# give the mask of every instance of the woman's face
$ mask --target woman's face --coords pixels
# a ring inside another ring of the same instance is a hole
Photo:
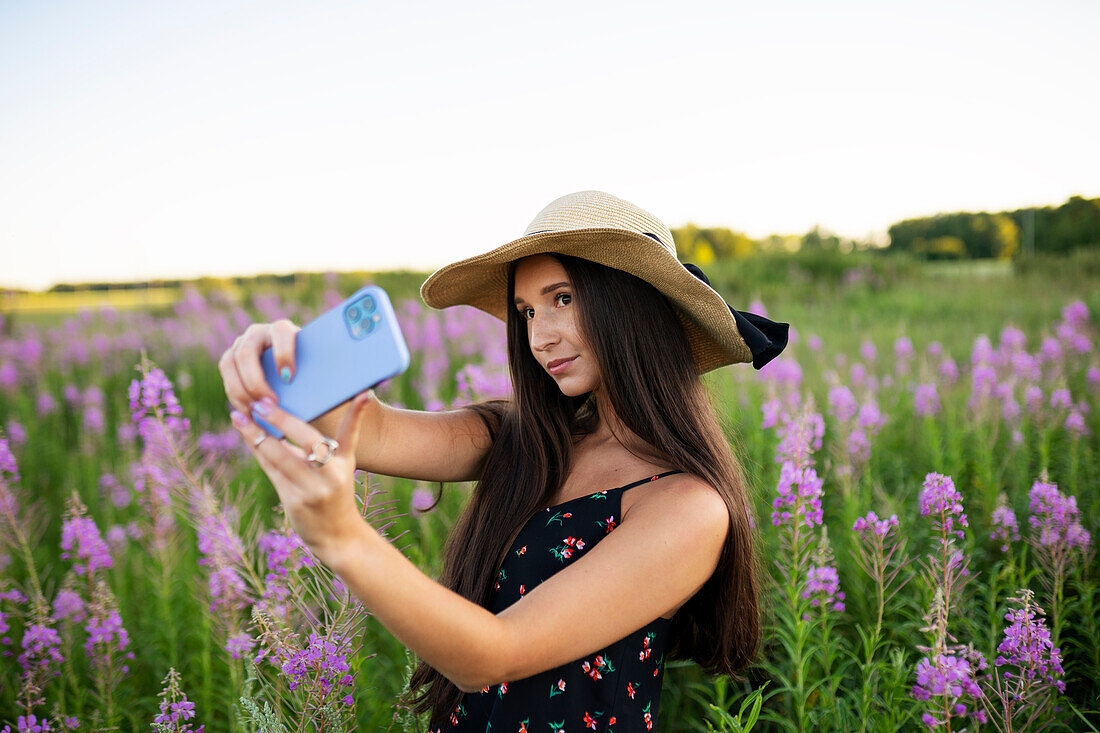
[[[574,300],[574,290],[566,271],[559,261],[550,255],[540,254],[523,258],[517,263],[514,275],[515,307],[526,324],[528,339],[532,354],[541,367],[554,378],[562,392],[568,396],[582,395],[597,388],[600,381],[596,362],[584,339]]]

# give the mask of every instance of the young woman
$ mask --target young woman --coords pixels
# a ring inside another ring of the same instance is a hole
[[[390,408],[368,391],[309,424],[279,410],[261,372],[259,354],[270,345],[285,380],[293,377],[294,323],[253,324],[222,357],[220,367],[236,424],[276,488],[294,530],[383,624],[420,659],[405,700],[417,713],[431,711],[430,731],[641,731],[655,728],[665,659],[693,659],[710,673],[732,675],[752,661],[760,637],[756,559],[745,481],[699,375],[722,365],[751,361],[758,370],[786,347],[788,325],[730,308],[695,266],[678,262],[669,228],[646,211],[604,192],[584,191],[559,198],[541,211],[521,238],[436,271],[421,287],[425,302],[436,308],[468,303],[505,320],[514,397],[436,413]],[[353,501],[353,470],[432,481],[478,481],[448,540],[439,582],[427,577],[361,518]],[[290,440],[272,440],[246,416],[254,406]]]

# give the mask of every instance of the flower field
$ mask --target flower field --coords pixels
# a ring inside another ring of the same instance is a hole
[[[792,325],[788,350],[762,370],[736,364],[705,376],[736,453],[751,481],[766,585],[765,646],[742,680],[713,679],[691,663],[668,662],[656,731],[1098,730],[1100,724],[1100,599],[1094,541],[1098,530],[1100,360],[1095,293],[1088,283],[914,283],[909,290],[871,288],[859,272],[828,299],[766,291],[739,307]],[[249,323],[288,317],[302,325],[362,285],[332,276],[312,295],[255,289],[238,301],[215,289],[187,288],[178,303],[154,311],[84,310],[67,317],[0,319],[0,730],[312,731],[413,730],[418,722],[397,704],[413,658],[299,542],[279,511],[276,494],[231,425],[216,361]],[[387,403],[432,411],[510,393],[503,324],[470,308],[431,311],[412,297],[394,300],[413,359],[409,372],[377,389]],[[358,496],[364,517],[429,575],[437,574],[441,546],[470,488],[447,484],[438,507],[426,512],[439,485],[358,473]]]

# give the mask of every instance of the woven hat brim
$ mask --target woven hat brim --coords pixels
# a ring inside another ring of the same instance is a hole
[[[684,328],[700,374],[727,364],[753,362],[752,352],[737,328],[736,320],[721,295],[690,273],[669,250],[648,236],[619,228],[594,227],[530,234],[508,242],[490,251],[446,265],[432,274],[421,286],[421,294],[426,304],[437,309],[463,304],[471,305],[506,322],[508,264],[513,260],[540,253],[559,253],[579,257],[630,273],[653,285],[672,302]]]

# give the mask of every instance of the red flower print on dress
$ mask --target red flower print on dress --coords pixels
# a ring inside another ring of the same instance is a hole
[[[551,722],[548,724],[551,729],[551,733],[565,733],[564,726],[564,720],[559,722]]]
[[[563,518],[570,518],[572,517],[572,513],[568,512],[563,514]]]
[[[643,710],[643,718],[647,726],[647,730],[651,730],[653,726],[652,718],[649,709],[653,701],[650,701]]]
[[[570,558],[575,550],[583,549],[585,544],[583,540],[570,536],[563,539],[562,544],[557,547],[550,549],[550,552],[564,562],[564,560]]]
[[[639,660],[643,660],[649,657],[651,653],[650,643],[653,638],[655,638],[655,634],[651,632],[648,633],[643,641],[642,650],[639,654]]]
[[[584,723],[586,728],[596,729],[597,725],[597,719],[593,717],[586,711],[584,714]],[[600,716],[600,711],[595,714]]]
[[[516,733],[529,733],[527,726],[529,722],[529,718],[520,722],[520,725]]]
[[[597,520],[596,522],[597,526],[605,527],[605,534],[609,533],[617,526],[613,515],[604,520]]]
[[[602,679],[603,672],[612,672],[616,671],[609,660],[605,659],[602,655],[597,655],[591,664],[586,660],[582,662],[582,670],[594,680]]]
[[[490,689],[490,685],[487,685],[482,688],[478,691],[482,694],[488,693],[489,689]]]
[[[522,556],[526,551],[528,545],[524,545],[523,547],[518,550],[514,553],[518,556]]]
[[[507,682],[503,682],[499,684],[498,693],[498,697],[503,697],[503,695],[507,693]]]
[[[506,578],[506,574],[503,568],[501,568],[498,575],[498,579],[494,586],[494,590],[499,590],[500,586],[500,581],[505,580]]]
[[[519,588],[519,592],[521,596],[524,594],[525,590],[525,585],[521,584]]]
[[[549,696],[551,698],[556,695],[564,693],[566,687],[566,683],[563,679],[559,679],[557,683],[551,686]]]
[[[464,706],[460,703],[450,715],[450,721],[453,726],[457,726],[459,721],[458,716],[460,715],[464,717],[467,715]]]
[[[631,699],[634,699],[642,683],[638,682],[634,683],[628,682],[626,687],[627,693]]]

